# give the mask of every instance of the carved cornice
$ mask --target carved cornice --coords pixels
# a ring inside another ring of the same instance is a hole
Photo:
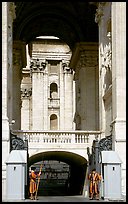
[[[22,87],[21,92],[21,96],[22,100],[24,98],[29,98],[32,94],[32,88],[28,89],[24,88],[24,90]]]
[[[42,60],[37,58],[38,59],[31,59],[30,64],[30,68],[32,72],[41,72],[42,71],[43,73],[46,67],[46,60]]]

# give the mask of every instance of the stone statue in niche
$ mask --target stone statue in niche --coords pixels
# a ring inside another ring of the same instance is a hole
[[[111,42],[111,32],[108,32],[107,36],[109,40],[108,44],[106,44],[104,48],[104,52],[102,56],[103,56],[103,62],[102,67],[106,68],[105,69],[104,84],[105,82],[105,91],[109,88],[112,83],[112,67],[111,69],[112,65],[112,57]]]
[[[81,130],[81,118],[78,112],[75,113],[74,121],[76,124],[76,130]]]

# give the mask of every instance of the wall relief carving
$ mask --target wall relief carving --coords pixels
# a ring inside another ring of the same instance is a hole
[[[18,136],[11,133],[10,134],[11,137],[10,142],[10,148],[11,152],[13,150],[21,150],[26,149],[26,145],[25,143],[21,138],[17,137]]]
[[[108,136],[106,136],[106,137],[101,139],[99,142],[99,151],[108,150],[112,150],[112,135]]]

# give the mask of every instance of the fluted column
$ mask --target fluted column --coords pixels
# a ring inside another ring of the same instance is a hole
[[[113,149],[117,151],[123,163],[122,164],[122,186],[123,192],[126,196],[126,143],[126,2],[112,2],[112,95],[113,119],[112,123],[113,129]]]
[[[73,71],[68,65],[68,63],[64,63],[62,64],[64,71],[64,98],[65,99],[64,106],[64,116],[65,116],[64,118],[65,130],[72,130],[73,128]]]
[[[30,98],[32,94],[32,92],[31,88],[29,89],[22,88],[21,91],[21,98],[22,102],[21,109],[21,129],[24,130],[29,130],[31,129],[30,124],[30,108],[31,110],[30,106],[31,108],[30,100],[31,102]]]
[[[47,64],[44,72],[44,76],[43,89],[44,89],[43,92],[43,100],[44,98],[43,103],[43,107],[44,105],[43,112],[43,118],[44,130],[48,130],[48,123],[49,125],[48,118],[48,77]]]
[[[45,107],[44,102],[44,92],[45,80],[44,74],[46,65],[46,63],[38,59],[32,59],[31,62],[31,66],[30,66],[32,74],[32,129],[35,130],[40,130],[44,129],[44,111]]]
[[[65,129],[64,116],[64,79],[63,70],[62,61],[60,64],[60,120],[59,118],[60,125],[59,123],[60,130],[64,130]]]

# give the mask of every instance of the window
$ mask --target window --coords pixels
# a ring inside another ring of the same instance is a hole
[[[52,99],[58,98],[58,88],[56,83],[51,83],[50,86],[50,98],[54,98]]]
[[[56,115],[54,114],[53,113],[50,117],[50,130],[57,130],[58,129],[58,125],[56,124],[58,124],[58,120]]]

